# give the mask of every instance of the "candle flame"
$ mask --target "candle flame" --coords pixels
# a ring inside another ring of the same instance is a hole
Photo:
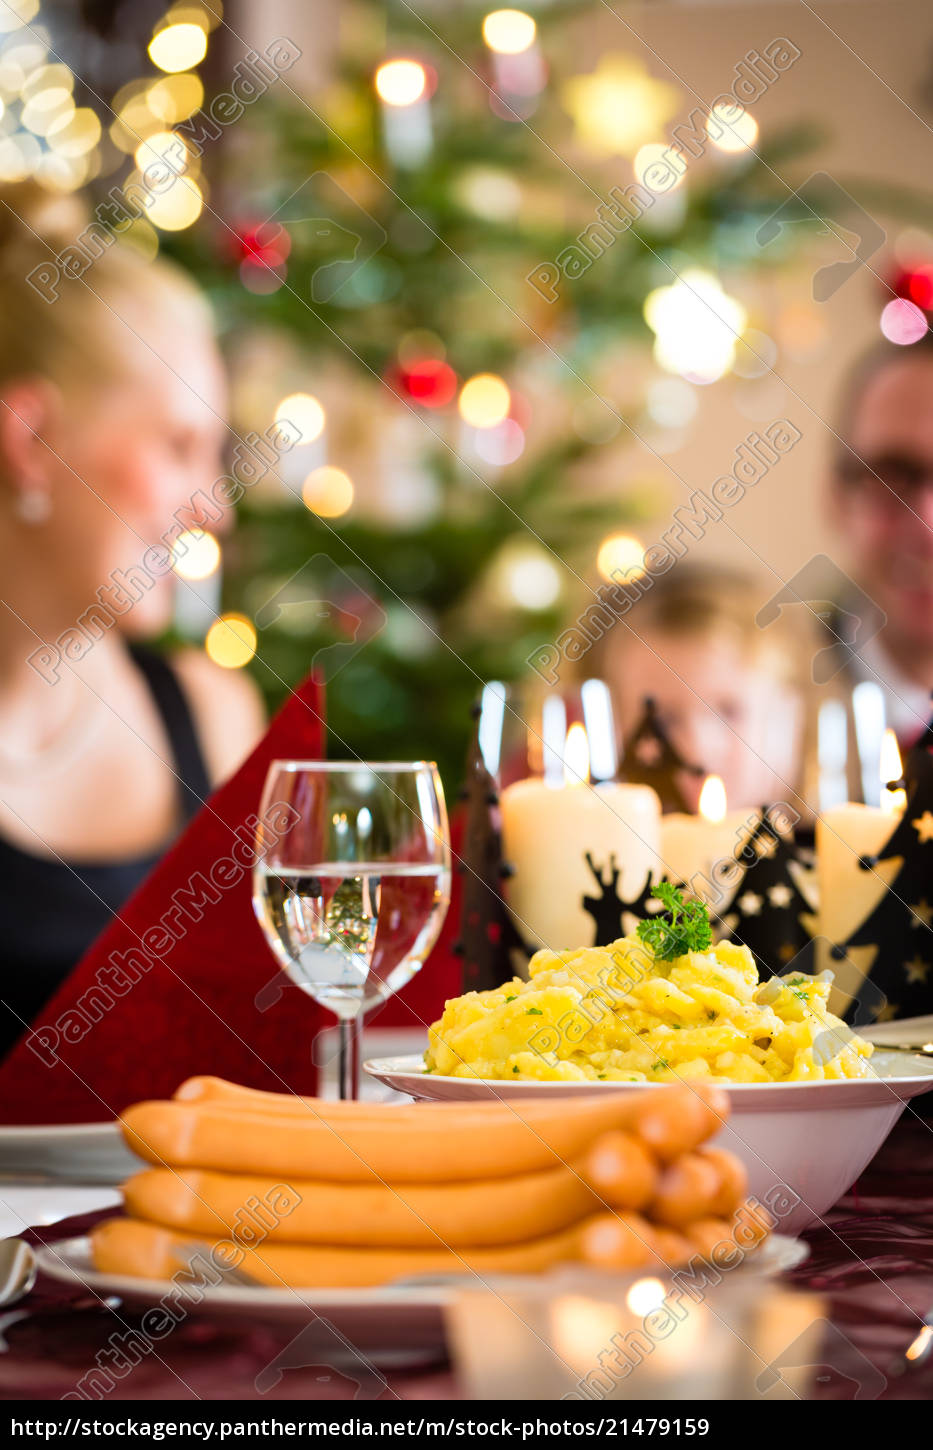
[[[724,820],[727,812],[727,801],[724,783],[721,777],[714,775],[706,777],[699,799],[699,813],[706,820],[712,823],[718,823]]]
[[[590,778],[589,761],[590,757],[589,744],[585,727],[578,722],[570,726],[567,733],[563,757],[564,767],[564,784],[569,785],[587,783]]]
[[[887,814],[895,814],[906,808],[906,792],[902,789],[891,790],[887,788],[888,782],[901,779],[903,770],[901,757],[894,731],[888,727],[883,734],[880,758],[880,777],[882,785],[881,798],[881,807]]]

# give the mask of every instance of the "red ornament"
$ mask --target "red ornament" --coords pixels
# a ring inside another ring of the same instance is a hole
[[[933,311],[933,264],[917,264],[902,268],[891,280],[891,287],[897,296],[909,300],[924,311]]]
[[[401,394],[409,397],[423,407],[440,408],[449,404],[455,396],[458,384],[457,375],[448,363],[436,358],[423,358],[405,367],[393,369],[389,380]]]
[[[291,237],[283,225],[273,221],[264,221],[237,230],[231,245],[234,254],[238,260],[257,267],[278,268],[284,264],[291,250]]]

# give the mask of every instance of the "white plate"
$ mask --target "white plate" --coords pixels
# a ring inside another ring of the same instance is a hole
[[[126,1146],[116,1121],[95,1123],[37,1126],[0,1126],[0,1177],[33,1177],[94,1184],[118,1184],[145,1165]]]
[[[463,1284],[463,1278],[452,1275],[411,1283],[364,1289],[274,1289],[263,1286],[208,1285],[188,1303],[181,1299],[187,1314],[238,1316],[278,1324],[307,1324],[310,1316],[321,1316],[358,1346],[390,1345],[400,1350],[431,1344],[442,1331],[444,1309]],[[99,1273],[93,1266],[88,1237],[77,1237],[39,1248],[36,1255],[40,1268],[52,1278],[70,1284],[77,1284],[102,1297],[116,1295],[127,1305],[143,1309],[180,1294],[170,1282]],[[775,1233],[734,1272],[770,1277],[792,1269],[805,1260],[809,1252],[806,1243]]]
[[[70,1284],[77,1283],[102,1297],[116,1295],[127,1305],[143,1310],[164,1300],[182,1305],[185,1315],[244,1316],[257,1321],[279,1325],[306,1325],[319,1315],[355,1345],[406,1350],[436,1345],[443,1329],[443,1309],[451,1292],[446,1282],[427,1282],[423,1285],[358,1289],[277,1289],[229,1284],[207,1285],[189,1298],[169,1281],[151,1280],[101,1273],[94,1269],[88,1237],[77,1237],[42,1247],[36,1252],[40,1268],[51,1277]]]
[[[366,1060],[363,1070],[387,1085],[416,1098],[430,1101],[558,1096],[591,1093],[654,1091],[671,1083],[601,1081],[575,1082],[463,1078],[426,1073],[421,1053]],[[863,1101],[884,1102],[894,1095],[903,1102],[933,1088],[933,1059],[916,1055],[878,1050],[872,1056],[874,1078],[785,1083],[717,1084],[727,1089],[734,1108],[740,1103],[745,1111],[753,1111],[757,1099],[760,1110],[766,1110],[764,1099],[778,1092],[789,1107],[812,1101],[814,1091],[821,1093],[820,1105],[830,1105],[854,1093]]]
[[[821,1218],[853,1184],[885,1140],[909,1100],[933,1088],[933,1059],[880,1049],[871,1058],[875,1074],[863,1079],[784,1083],[720,1084],[730,1097],[730,1122],[715,1138],[717,1145],[728,1147],[742,1159],[749,1173],[749,1192],[777,1212],[782,1232],[795,1234]],[[395,1089],[420,1100],[487,1100],[491,1097],[512,1100],[592,1094],[654,1092],[665,1084],[596,1081],[583,1083],[465,1079],[426,1073],[419,1055],[369,1060],[364,1070]]]
[[[879,1024],[869,1028],[858,1028],[859,1035],[866,1039],[881,1046],[911,1045],[924,1044],[933,1040],[933,1015],[926,1015]]]

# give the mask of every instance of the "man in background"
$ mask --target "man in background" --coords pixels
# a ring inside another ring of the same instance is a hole
[[[930,714],[930,693],[933,688],[933,335],[929,331],[919,343],[904,348],[886,342],[870,352],[855,368],[845,393],[831,483],[830,508],[854,583],[848,597],[840,597],[829,628],[841,638],[836,650],[851,681],[876,680],[884,689],[887,719],[904,745],[916,740]]]

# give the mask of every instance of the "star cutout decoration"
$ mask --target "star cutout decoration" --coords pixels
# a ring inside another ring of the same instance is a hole
[[[871,1015],[875,1021],[879,1023],[894,1020],[899,1010],[899,1005],[885,1001],[870,1008]]]
[[[933,907],[924,898],[920,902],[910,905],[910,910],[912,914],[911,926],[916,928],[922,924],[929,928],[933,923]]]
[[[912,826],[917,830],[920,843],[933,842],[933,813],[929,810],[925,810],[922,815],[915,819],[911,822]]]
[[[642,145],[656,139],[676,113],[680,100],[679,88],[653,78],[638,60],[624,55],[609,55],[602,58],[594,72],[569,79],[562,87],[561,101],[573,119],[578,140],[596,155],[607,156],[620,154],[633,157]]]
[[[741,911],[746,916],[750,916],[759,914],[763,903],[763,899],[759,894],[752,891],[747,891],[738,899],[737,904]]]
[[[790,888],[784,883],[777,883],[768,888],[768,897],[771,905],[777,908],[785,908],[790,905],[793,899],[793,894]]]
[[[926,962],[918,955],[911,961],[904,964],[908,983],[925,983],[930,969],[930,963]]]

